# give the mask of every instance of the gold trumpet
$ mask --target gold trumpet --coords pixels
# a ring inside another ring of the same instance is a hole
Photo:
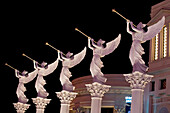
[[[5,65],[14,70],[18,70],[17,69],[10,65],[6,63],[5,64]],[[20,70],[19,73],[21,74]]]
[[[91,39],[91,37],[90,37],[81,31],[77,28],[74,29],[89,39]],[[98,43],[96,41],[93,42]]]
[[[114,12],[120,16],[127,21],[130,21],[128,19],[118,12],[114,9],[112,9],[112,12]],[[132,25],[136,27],[136,25],[134,24]]]
[[[24,56],[30,60],[35,61],[35,60],[23,53],[22,56]],[[37,62],[40,66],[41,64]]]
[[[67,55],[61,52],[61,51],[57,49],[53,46],[51,45],[47,42],[44,44],[47,45],[57,51],[62,53],[62,54],[66,56]]]

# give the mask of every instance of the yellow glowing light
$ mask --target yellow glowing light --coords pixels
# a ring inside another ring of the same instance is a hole
[[[163,57],[166,57],[167,55],[167,29],[166,25],[163,29]]]
[[[158,33],[155,38],[155,53],[154,56],[155,54],[154,59],[157,60],[158,58]]]

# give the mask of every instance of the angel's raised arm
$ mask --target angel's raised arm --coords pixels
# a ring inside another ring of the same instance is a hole
[[[18,70],[17,70],[15,70],[15,76],[18,78],[20,78],[19,75],[20,77],[19,72]]]
[[[60,61],[64,61],[63,60],[60,55],[62,55],[62,53],[60,52],[58,52],[58,58]]]
[[[134,27],[133,22],[130,22],[131,26],[131,28],[135,31],[139,33],[142,33],[144,31],[142,30],[138,30],[138,29]]]
[[[128,33],[132,35],[132,34],[134,32],[130,31],[129,26],[129,21],[127,21],[127,29],[126,29]]]
[[[88,38],[88,47],[93,50],[95,48],[92,47],[90,42],[91,40],[92,39]],[[94,43],[93,41],[92,43]]]
[[[38,63],[34,60],[33,59],[34,69],[37,69],[38,67]]]

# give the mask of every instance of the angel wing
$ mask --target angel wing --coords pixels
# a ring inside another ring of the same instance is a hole
[[[57,68],[59,60],[58,61],[58,57],[57,60],[54,62],[48,65],[48,68],[44,70],[42,70],[43,72],[42,71],[43,75],[44,76],[51,74],[53,72],[55,72],[53,71]]]
[[[144,33],[143,37],[143,41],[146,41],[151,39],[157,35],[155,34],[158,34],[160,32],[164,25],[165,21],[165,16],[163,16],[161,20],[160,20],[155,24],[148,27],[148,31],[145,33]]]
[[[121,38],[121,34],[119,34],[117,38],[107,43],[105,48],[101,51],[102,55],[103,56],[107,55],[113,52],[118,46],[120,42]]]
[[[24,83],[25,84],[30,82],[35,78],[38,73],[38,69],[33,70],[35,71],[29,73],[27,77],[24,77],[20,78],[20,80],[19,81]]]
[[[67,61],[69,62],[69,66],[67,67],[71,68],[80,63],[84,58],[85,57],[87,48],[85,47],[81,52],[75,55],[74,54],[74,59],[72,60]]]

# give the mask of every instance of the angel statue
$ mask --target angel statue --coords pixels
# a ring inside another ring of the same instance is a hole
[[[148,27],[147,26],[147,31],[144,30],[144,29],[146,26],[146,24],[142,24],[142,22],[140,22],[137,26],[137,28],[134,27],[132,21],[131,23],[128,19],[127,24],[127,32],[132,35],[132,39],[133,41],[131,47],[129,56],[131,63],[133,67],[133,72],[138,71],[142,73],[146,73],[148,71],[148,67],[145,64],[145,63],[142,58],[142,55],[145,54],[144,49],[141,44],[142,43],[147,42],[145,41],[150,40],[154,37],[160,32],[164,25],[165,21],[165,17],[161,17],[163,18],[160,20],[155,24]],[[131,26],[131,28],[135,31],[130,31],[129,26],[129,22]]]
[[[23,71],[20,75],[20,72],[19,71],[15,69],[15,74],[18,79],[19,77],[19,82],[16,93],[18,98],[18,101],[25,104],[29,101],[28,100],[24,93],[26,90],[25,86],[23,85],[30,82],[36,77],[36,76],[38,72],[38,69],[35,69],[33,72],[29,73],[27,71]]]
[[[59,57],[58,57],[61,62],[62,60],[62,67],[63,65],[60,75],[60,80],[63,87],[63,90],[70,91],[70,92],[74,91],[75,87],[74,87],[69,79],[71,76],[72,78],[72,74],[69,70],[69,68],[71,68],[75,66],[81,62],[84,58],[86,54],[86,46],[81,52],[73,56],[73,53],[68,52],[64,57],[62,53],[62,52],[59,51],[58,53],[59,55]]]
[[[92,75],[94,83],[95,82],[97,82],[102,84],[106,82],[107,79],[105,78],[103,73],[101,72],[101,68],[104,67],[103,62],[101,60],[102,57],[111,53],[117,48],[119,44],[121,39],[121,35],[119,33],[119,36],[115,39],[107,43],[105,49],[103,45],[106,42],[101,39],[96,43],[98,44],[95,44],[93,39],[89,38],[88,39],[88,46],[92,51],[93,49],[93,56],[90,66],[90,71]],[[92,42],[92,47],[91,44],[91,40]]]
[[[47,63],[43,61],[40,66],[38,65],[39,63],[34,60],[33,62],[34,64],[34,68],[37,69],[38,69],[38,75],[35,85],[36,90],[38,94],[38,97],[45,98],[50,94],[45,90],[44,86],[46,83],[46,82],[43,78],[43,77],[48,75],[52,73],[57,68],[58,64],[58,57],[57,60],[54,62],[48,65]]]

